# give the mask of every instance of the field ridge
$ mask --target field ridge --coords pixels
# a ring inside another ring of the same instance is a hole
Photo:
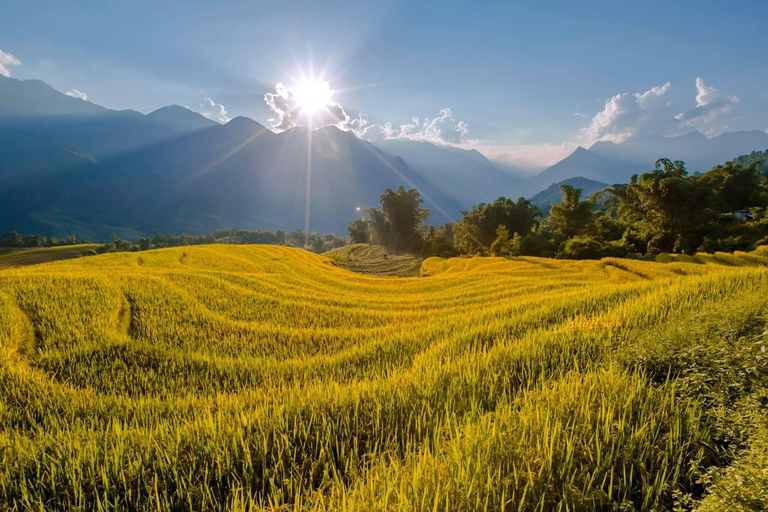
[[[421,262],[421,280],[359,273],[339,266],[339,259],[287,247],[210,245],[101,255],[0,271],[0,458],[0,508],[241,510],[477,510],[605,509],[650,510],[715,506],[733,494],[731,482],[748,472],[762,445],[767,415],[760,399],[768,394],[768,363],[762,355],[768,329],[766,248],[728,258],[669,259],[664,263],[627,259],[580,261],[531,258],[429,258]],[[372,253],[370,248],[353,248],[358,258]]]

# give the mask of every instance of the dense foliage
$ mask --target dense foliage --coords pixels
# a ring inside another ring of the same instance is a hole
[[[768,177],[768,150],[763,151],[753,151],[749,154],[740,156],[733,160],[733,164],[744,167],[748,167],[754,164],[758,165],[758,169],[764,176]]]
[[[768,315],[768,253],[683,257],[666,264],[629,260],[581,261],[486,258],[427,259],[421,280],[361,276],[336,267],[331,260],[300,250],[270,246],[203,245],[132,253],[121,253],[0,271],[0,508],[11,510],[517,510],[685,510],[689,508],[759,510],[768,492],[764,474],[768,361],[765,356]]]
[[[412,221],[408,233],[429,233],[422,243],[409,245],[410,249],[440,256],[485,254],[511,256],[539,256],[580,259],[619,256],[640,256],[664,253],[684,253],[749,250],[768,243],[768,182],[754,162],[746,167],[729,162],[700,175],[688,175],[683,162],[659,159],[654,170],[632,177],[630,183],[614,185],[583,200],[580,189],[567,185],[561,185],[562,201],[552,205],[546,218],[542,219],[539,208],[523,197],[515,201],[502,197],[489,204],[480,204],[465,212],[461,220],[436,230],[423,222],[427,215],[413,203],[399,205]],[[371,238],[368,234],[370,224],[381,223],[382,215],[373,210],[370,221],[361,219],[351,224],[349,231],[353,242],[370,242],[394,247],[396,228],[392,228],[388,237]]]
[[[682,162],[672,162],[663,159],[658,162],[655,170],[633,178],[628,185],[616,185],[607,190],[606,203],[612,206],[606,214],[624,230],[623,239],[626,245],[637,252],[656,254],[663,252],[693,253],[698,250],[703,251],[746,249],[768,242],[768,221],[765,217],[765,209],[768,204],[768,185],[755,166],[745,168],[728,163],[699,176],[688,176]],[[741,219],[736,219],[737,211],[745,216]]]
[[[472,254],[491,247],[499,232],[500,227],[505,228],[500,232],[509,235],[513,234],[524,236],[531,232],[538,224],[538,219],[541,215],[538,207],[534,206],[530,201],[520,197],[516,202],[506,198],[502,197],[490,204],[481,204],[473,207],[471,211],[463,212],[463,219],[453,226],[453,232],[456,250],[465,254]]]
[[[396,192],[388,189],[380,196],[381,209],[370,208],[365,211],[370,217],[367,231],[369,240],[373,243],[386,246],[405,251],[418,251],[423,248],[425,231],[425,222],[430,216],[430,211],[421,207],[423,201],[418,190],[414,189],[406,190],[401,185]],[[358,224],[354,223],[349,227],[350,235],[354,242],[361,241],[352,228]]]
[[[57,247],[61,246],[85,244],[90,242],[79,239],[74,234],[64,239],[60,239],[55,237],[46,237],[36,234],[26,235],[22,235],[15,231],[3,233],[0,237],[0,248],[25,248],[48,247]]]

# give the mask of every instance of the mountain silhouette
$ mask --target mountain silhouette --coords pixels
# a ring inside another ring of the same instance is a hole
[[[313,131],[299,126],[277,134],[252,119],[237,117],[222,125],[178,104],[161,108],[146,115],[131,110],[115,111],[60,93],[39,80],[22,81],[0,75],[0,229],[59,236],[75,233],[93,239],[105,239],[112,234],[134,238],[159,232],[202,233],[228,227],[345,233],[347,224],[371,207],[378,207],[380,195],[388,188],[418,188],[435,224],[455,221],[474,205],[504,196],[516,199],[578,176],[604,184],[626,182],[632,174],[649,170],[658,157],[686,160],[691,171],[704,170],[749,151],[768,147],[768,135],[762,132],[735,132],[709,138],[695,131],[679,137],[633,139],[617,144],[599,141],[589,149],[581,148],[536,176],[524,177],[495,165],[479,152],[414,140],[394,139],[372,143],[332,126]]]

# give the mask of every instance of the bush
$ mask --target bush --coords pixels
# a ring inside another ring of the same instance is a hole
[[[574,259],[578,260],[591,259],[599,259],[605,257],[623,257],[627,256],[627,249],[619,242],[606,242],[586,236],[577,236],[567,241],[564,245],[561,251],[557,254],[556,258],[561,259]]]

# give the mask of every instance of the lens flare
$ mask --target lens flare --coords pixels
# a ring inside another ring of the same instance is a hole
[[[319,81],[307,80],[296,85],[293,90],[298,107],[301,113],[311,118],[322,112],[328,105],[332,103],[332,96],[333,92],[326,81]]]

